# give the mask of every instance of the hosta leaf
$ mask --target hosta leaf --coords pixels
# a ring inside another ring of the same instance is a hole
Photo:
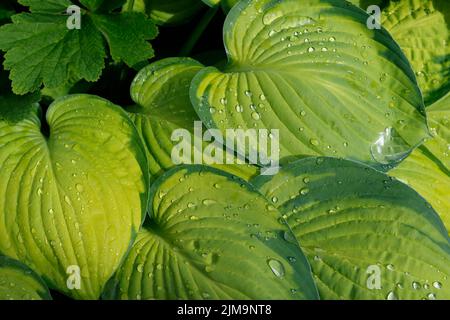
[[[218,127],[223,131],[227,128],[280,129],[280,156],[285,157],[304,155],[325,155],[342,156],[375,165],[396,163],[403,158],[428,135],[421,96],[414,74],[401,50],[385,30],[369,30],[366,25],[368,15],[348,2],[337,0],[308,0],[304,1],[286,0],[240,1],[230,12],[224,25],[224,41],[230,62],[223,72],[211,67],[206,68],[195,76],[191,89],[191,99],[200,117],[208,127]],[[228,103],[224,106],[220,103],[224,98]]]
[[[146,12],[152,19],[156,23],[160,25],[177,25],[188,21],[197,13],[201,10],[204,6],[200,0],[134,0],[133,9],[140,12]],[[128,0],[124,7],[124,8],[128,8],[131,0]]]
[[[429,125],[434,135],[433,139],[427,141],[424,145],[417,149],[399,166],[390,172],[391,175],[408,184],[423,196],[433,207],[438,212],[447,228],[450,232],[450,203],[449,199],[450,193],[450,93],[427,109]]]
[[[43,280],[29,268],[17,261],[0,255],[0,300],[51,300],[50,294]]]
[[[137,105],[128,109],[130,116],[135,123],[146,147],[151,175],[159,174],[175,165],[172,156],[172,151],[179,142],[171,140],[173,132],[178,129],[188,130],[192,136],[191,157],[181,157],[176,152],[176,162],[193,163],[195,153],[202,154],[201,148],[194,144],[194,122],[199,120],[189,100],[189,87],[192,79],[203,66],[195,60],[187,58],[168,58],[153,63],[140,71],[134,80],[131,89],[131,95]],[[258,173],[256,167],[245,165],[214,165],[222,169],[247,179]],[[206,157],[203,163],[211,163],[211,157]],[[206,142],[202,146],[207,147]]]
[[[140,233],[131,251],[118,274],[117,297],[124,299],[317,299],[317,292],[311,276],[309,266],[290,231],[281,219],[279,212],[248,184],[236,177],[215,169],[201,166],[177,167],[167,173],[152,187],[151,213],[152,220]]]
[[[382,15],[382,24],[392,35],[399,44],[406,55],[415,71],[426,102],[430,103],[443,96],[444,93],[449,90],[450,82],[450,48],[448,44],[449,36],[449,30],[446,24],[443,13],[437,10],[433,5],[433,0],[401,0],[399,1],[391,1],[389,6],[385,9]]]
[[[147,203],[148,175],[144,148],[131,121],[120,108],[100,98],[84,95],[75,95],[58,100],[51,105],[46,115],[50,133],[47,138],[39,131],[42,125],[37,107],[31,109],[20,118],[0,117],[0,170],[2,174],[0,185],[0,251],[27,264],[40,274],[51,286],[76,298],[97,298],[106,282],[117,268],[140,227]],[[68,291],[66,270],[80,268],[81,286],[79,290]]]
[[[444,226],[436,213],[416,192],[400,182],[368,167],[349,161],[330,158],[309,158],[287,165],[277,176],[256,178],[254,183],[267,198],[272,200],[281,213],[287,216],[287,221],[296,236],[312,267],[321,298],[328,299],[450,299],[450,241]],[[379,286],[373,276],[378,276],[380,281]]]

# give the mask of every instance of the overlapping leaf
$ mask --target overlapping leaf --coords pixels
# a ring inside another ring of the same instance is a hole
[[[422,195],[433,207],[438,212],[447,228],[450,231],[450,203],[449,199],[450,195],[450,92],[447,95],[431,106],[427,110],[429,121],[429,125],[434,135],[434,137],[412,153],[401,165],[390,172],[392,176],[396,177],[409,185]]]
[[[43,280],[29,268],[17,261],[0,255],[0,300],[51,300],[50,294]]]
[[[349,161],[330,158],[309,158],[290,164],[274,177],[258,177],[253,182],[261,191],[286,217],[288,223],[298,240],[310,263],[322,299],[450,299],[450,240],[443,224],[431,206],[412,189],[400,182],[368,167]]]
[[[46,117],[50,132],[48,137],[42,134],[38,108],[35,104],[19,117],[2,113],[0,119],[0,165],[2,176],[0,183],[0,251],[27,264],[44,277],[50,286],[77,298],[98,298],[104,285],[119,265],[139,229],[148,201],[148,174],[144,148],[131,121],[120,108],[98,97],[82,95],[77,95],[58,100],[48,110]],[[77,266],[81,273],[81,289],[70,291],[66,284],[67,268]]]
[[[342,156],[375,165],[396,163],[403,158],[428,135],[421,96],[413,71],[397,44],[385,30],[369,30],[366,25],[368,15],[348,2],[335,0],[279,1],[263,0],[246,1],[237,4],[228,15],[224,28],[224,40],[230,62],[223,72],[213,68],[205,68],[194,78],[191,90],[191,99],[200,117],[209,128],[216,127],[223,131],[227,128],[264,128],[280,130],[281,156],[318,155]]]
[[[391,1],[390,5],[383,11],[381,23],[388,30],[399,44],[406,55],[416,73],[418,81],[424,95],[425,101],[429,104],[443,96],[450,89],[450,48],[448,44],[449,38],[449,30],[445,20],[443,12],[438,11],[433,4],[432,0],[403,0],[399,1]]]
[[[278,211],[248,184],[235,176],[211,168],[199,166],[177,167],[167,173],[152,187],[151,214],[152,219],[142,231],[117,276],[118,285],[113,297],[125,299],[317,299],[317,291],[310,273],[310,268],[297,243]]]
[[[180,163],[193,163],[198,156],[205,164],[214,163],[215,159],[205,151],[209,143],[203,142],[204,134],[194,132],[194,121],[200,121],[189,100],[189,87],[192,79],[203,66],[196,61],[188,58],[168,58],[156,62],[141,70],[134,80],[131,89],[131,95],[137,105],[128,110],[146,146],[151,174],[156,175]],[[229,165],[213,164],[222,169],[248,179],[257,173],[257,168],[249,165]],[[181,137],[173,137],[175,130],[186,130],[192,139],[189,144],[191,152],[190,156],[174,150]],[[222,163],[225,163],[226,151],[223,151]],[[199,139],[200,144],[196,143],[194,139]]]

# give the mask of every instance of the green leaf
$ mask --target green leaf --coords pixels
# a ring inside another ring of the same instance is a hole
[[[272,206],[251,186],[239,178],[212,168],[197,166],[175,168],[167,173],[152,186],[151,219],[149,223],[140,233],[131,251],[117,275],[116,297],[123,299],[317,299],[317,291],[310,273],[310,268],[297,243],[276,209]]]
[[[192,19],[204,6],[200,0],[134,0],[133,10],[140,12],[146,12],[157,25],[178,25],[186,22]],[[128,8],[131,0],[128,0],[124,7],[126,9]]]
[[[194,134],[194,122],[199,120],[189,100],[189,87],[192,79],[204,66],[191,58],[167,58],[151,64],[140,71],[133,81],[131,88],[132,98],[137,105],[128,109],[133,120],[145,144],[149,161],[150,173],[154,175],[158,175],[175,165],[173,161],[185,163],[194,163],[194,154],[202,154],[203,150],[194,144],[194,136],[198,136],[200,140],[204,137]],[[180,143],[171,139],[173,132],[178,129],[186,129],[191,135],[191,157],[183,156],[176,153],[172,159],[172,150]],[[257,173],[257,168],[249,165],[212,165],[248,180]],[[213,160],[211,157],[206,156],[203,161],[210,164]],[[202,142],[202,149],[206,148],[208,144]]]
[[[50,294],[43,280],[29,268],[17,261],[4,256],[0,255],[0,300],[51,300]]]
[[[433,0],[427,0],[420,1],[412,0],[401,0],[399,1],[391,1],[389,6],[383,11],[382,18],[382,24],[392,35],[399,44],[416,72],[416,75],[427,105],[437,100],[445,94],[450,88],[450,48],[448,44],[449,38],[449,31],[443,13],[437,10],[433,5]]]
[[[441,217],[450,233],[450,203],[449,201],[450,189],[450,92],[447,95],[431,106],[427,110],[429,125],[433,133],[434,137],[412,153],[409,157],[396,168],[390,172],[390,174],[409,185],[422,195],[433,207]]]
[[[49,88],[55,88],[67,83],[73,83],[83,79],[90,81],[98,80],[105,65],[104,61],[107,56],[104,43],[105,39],[109,45],[112,58],[116,61],[123,61],[131,67],[136,63],[143,61],[153,56],[153,50],[147,40],[153,39],[157,33],[156,28],[152,22],[141,13],[129,13],[119,14],[115,13],[99,15],[83,11],[81,18],[81,29],[68,30],[67,23],[69,17],[65,12],[71,2],[64,0],[51,1],[21,0],[22,4],[30,7],[31,13],[24,13],[13,16],[13,23],[5,25],[0,28],[0,49],[6,52],[4,66],[6,70],[10,70],[10,78],[13,83],[13,91],[17,94],[24,94],[38,90],[43,85]]]
[[[124,61],[127,65],[132,66],[149,58],[154,56],[154,52],[151,46],[145,40],[156,38],[157,32],[155,26],[142,14],[134,12],[126,12],[126,13],[111,15],[93,15],[92,18],[96,26],[103,34],[109,45],[112,58],[116,61]]]
[[[149,182],[144,148],[132,122],[120,108],[96,96],[74,95],[58,100],[51,105],[46,115],[49,131],[48,137],[43,134],[37,108],[12,122],[0,119],[0,165],[2,173],[0,184],[0,252],[23,262],[42,275],[49,285],[75,298],[97,299],[106,281],[112,276],[139,230],[148,202],[148,188]],[[81,273],[81,286],[79,290],[69,290],[66,284],[68,278],[67,271],[70,266],[78,266]]]
[[[38,103],[40,99],[40,93],[33,93],[22,96],[18,96],[13,94],[9,94],[0,96],[0,121],[7,122],[11,124],[14,124],[20,121],[26,117],[30,115],[30,113],[36,112],[36,108],[38,108]]]
[[[322,299],[450,299],[450,240],[444,227],[438,216],[427,202],[406,185],[375,170],[355,162],[330,158],[308,158],[291,164],[283,168],[278,175],[271,177],[258,177],[253,182],[266,197],[285,215],[288,223],[298,240],[310,263]],[[375,279],[378,274],[380,282],[378,287]]]
[[[401,160],[428,135],[422,98],[412,69],[398,46],[385,30],[369,30],[366,25],[368,15],[350,3],[336,0],[276,1],[264,0],[240,1],[230,12],[224,25],[224,39],[229,63],[223,72],[211,67],[203,69],[194,79],[191,88],[191,100],[198,114],[208,128],[220,128],[223,132],[227,128],[280,129],[280,157],[295,157],[307,155],[326,155],[346,157],[373,165],[386,165],[396,163]],[[225,98],[227,102],[225,107],[219,102]],[[211,114],[210,110],[223,110]]]

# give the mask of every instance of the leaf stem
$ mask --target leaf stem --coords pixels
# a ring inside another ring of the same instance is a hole
[[[135,0],[129,0],[128,7],[127,6],[127,11],[133,11]]]
[[[193,32],[191,36],[181,49],[179,55],[182,57],[189,56],[193,49],[204,32],[216,14],[220,6],[216,5],[217,6],[212,7],[207,11],[198,24]]]

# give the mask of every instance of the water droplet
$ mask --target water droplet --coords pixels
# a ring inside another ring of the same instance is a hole
[[[54,210],[51,208],[49,209],[48,210],[49,215],[50,214],[54,214]]]
[[[273,203],[277,203],[278,201],[278,199],[275,195],[273,198],[272,196],[272,201]]]
[[[259,120],[260,118],[260,117],[259,113],[255,112],[252,113],[252,118],[255,120]]]
[[[202,201],[202,204],[206,206],[212,205],[218,202],[214,201],[216,200],[206,199]]]
[[[140,273],[142,273],[144,268],[144,264],[138,264],[136,269],[138,269],[136,270]]]
[[[313,47],[309,47],[307,50],[308,53],[311,53],[315,51],[315,48]]]
[[[43,194],[43,190],[40,188],[38,188],[37,191],[38,196],[41,196]]]
[[[284,240],[288,242],[293,244],[297,244],[297,242],[295,236],[291,233],[293,232],[287,231],[285,231],[283,235]]]
[[[285,271],[284,267],[281,262],[275,259],[270,259],[267,261],[268,265],[274,274],[274,275],[278,277],[282,277],[285,275]]]
[[[220,99],[220,103],[223,105],[226,105],[227,104],[227,100],[225,97]]]
[[[415,281],[413,281],[412,284],[412,288],[416,290],[420,289],[421,287],[420,283],[419,283]]]
[[[437,289],[441,289],[442,288],[442,284],[440,282],[436,281],[434,282],[433,283],[433,287]]]
[[[436,295],[433,293],[429,293],[427,296],[428,300],[435,300],[436,299]]]
[[[65,196],[64,197],[64,201],[69,205],[71,205],[70,199],[67,195]]]
[[[189,217],[189,219],[195,221],[195,220],[199,220],[200,219],[196,216],[193,215]]]
[[[309,193],[309,189],[307,188],[303,188],[300,190],[300,194],[303,195],[307,195]]]
[[[390,264],[389,264],[385,267],[390,271],[394,271],[395,267],[394,269],[394,265]]]
[[[319,142],[317,139],[310,139],[310,141],[311,145],[315,146],[319,146],[320,143]]]
[[[327,52],[329,50],[325,47],[324,47],[320,50],[323,52]]]
[[[302,110],[300,113],[300,114],[302,117],[306,116],[307,112],[306,114],[306,111]]]
[[[80,184],[76,184],[76,186],[75,186],[77,191],[79,192],[83,192],[84,191],[84,187]]]
[[[410,152],[410,148],[406,141],[398,134],[394,128],[389,127],[384,130],[384,132],[380,133],[378,139],[372,144],[370,149],[373,159],[378,162],[382,164],[389,164],[396,163],[404,159]]]
[[[236,111],[239,113],[243,112],[243,107],[242,106],[238,104],[238,105],[235,106]]]
[[[295,263],[297,261],[295,257],[288,257],[288,259],[291,263]]]
[[[251,97],[252,96],[252,92],[250,90],[246,90],[245,93],[245,94],[247,97]]]
[[[304,179],[303,177],[303,181],[306,185],[307,184],[310,182],[310,178],[309,177],[305,177]]]
[[[329,39],[330,42],[332,42],[336,41],[336,38],[333,36],[332,35]]]
[[[387,296],[386,299],[389,300],[398,300],[398,298],[393,291],[390,291]]]

